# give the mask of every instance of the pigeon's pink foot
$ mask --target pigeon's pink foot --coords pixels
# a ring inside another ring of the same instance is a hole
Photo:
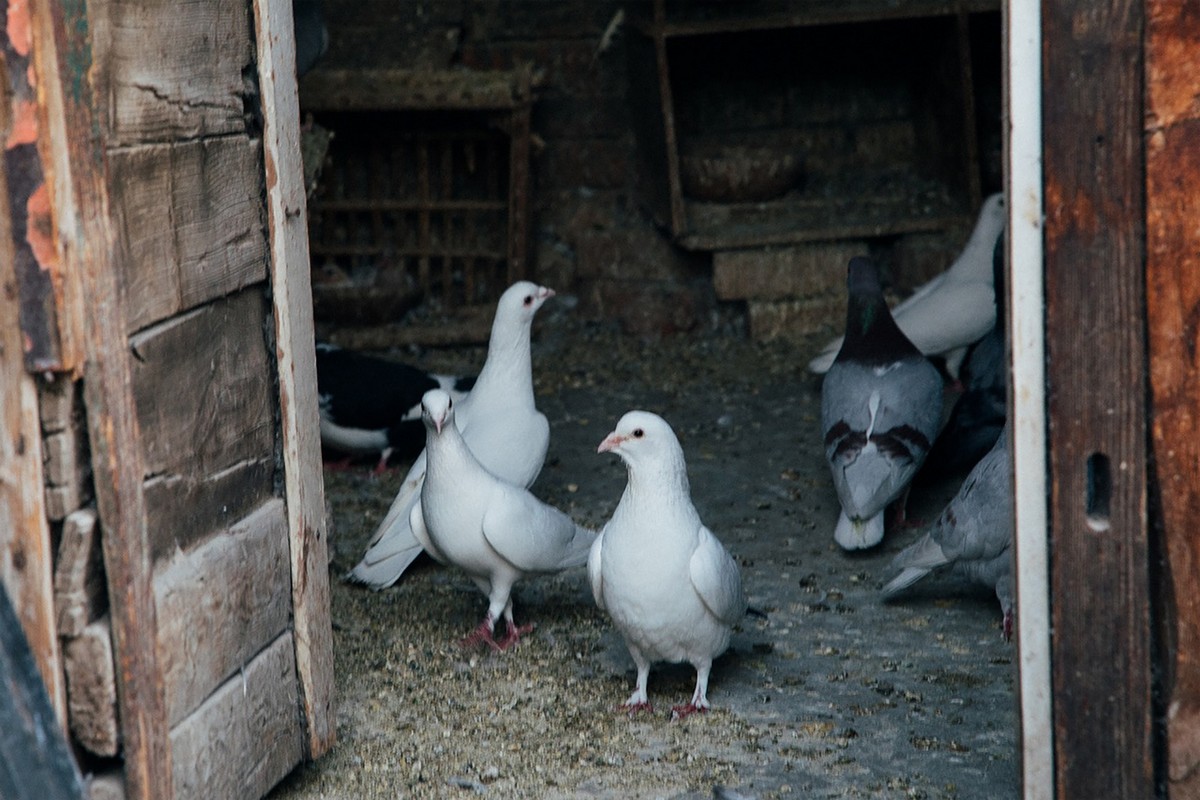
[[[521,637],[532,632],[535,629],[533,623],[518,627],[514,623],[509,623],[507,627],[506,636],[497,644],[498,650],[506,650],[520,641]]]
[[[371,474],[376,477],[380,476],[389,470],[388,462],[392,453],[392,449],[387,447],[381,454],[379,461],[373,469]]]
[[[653,712],[653,705],[647,701],[640,702],[627,702],[617,706],[617,710],[627,712],[631,718],[641,712]]]
[[[1013,612],[1010,610],[1004,612],[1002,624],[1002,636],[1005,642],[1010,642],[1013,634],[1014,620]]]
[[[481,644],[485,644],[494,650],[499,651],[504,648],[494,640],[493,633],[493,623],[491,619],[485,619],[480,625],[460,641],[460,646],[464,648],[470,648]]]
[[[671,717],[672,721],[680,720],[695,713],[708,713],[708,706],[700,706],[693,703],[683,705],[672,706]]]

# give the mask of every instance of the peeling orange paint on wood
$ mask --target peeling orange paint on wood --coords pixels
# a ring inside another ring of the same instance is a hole
[[[30,14],[27,0],[9,0],[6,12],[6,33],[14,49],[19,55],[28,56],[31,47],[32,37]]]
[[[39,266],[45,271],[56,271],[58,267],[57,249],[55,244],[51,205],[48,187],[44,183],[37,187],[27,200],[27,220],[26,239]]]
[[[1194,213],[1196,192],[1200,182],[1200,99],[1197,95],[1196,77],[1200,72],[1200,53],[1194,45],[1200,35],[1200,18],[1189,4],[1147,3],[1146,123],[1147,127],[1147,301],[1153,421],[1152,445],[1156,461],[1162,525],[1169,567],[1167,639],[1173,643],[1173,659],[1166,664],[1168,701],[1168,773],[1171,796],[1200,797],[1200,598],[1193,589],[1200,580],[1200,539],[1193,526],[1194,509],[1200,506],[1200,441],[1196,411],[1200,396],[1200,374],[1197,363],[1200,340],[1200,231]]]

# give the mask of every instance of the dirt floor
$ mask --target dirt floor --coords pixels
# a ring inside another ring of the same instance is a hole
[[[534,341],[534,372],[539,406],[551,421],[551,450],[533,492],[589,526],[601,527],[615,508],[626,480],[620,459],[595,449],[625,411],[639,407],[662,414],[679,434],[687,458],[694,501],[703,519],[740,561],[748,597],[769,619],[746,618],[709,681],[713,711],[673,723],[669,707],[689,698],[695,679],[690,667],[655,667],[648,688],[656,710],[633,718],[615,709],[633,689],[633,666],[621,639],[591,598],[583,568],[517,586],[516,621],[537,623],[535,632],[505,654],[462,649],[457,642],[484,616],[485,600],[465,576],[422,559],[398,585],[378,593],[339,580],[359,557],[403,476],[398,470],[375,479],[364,469],[324,473],[331,514],[332,609],[338,696],[337,744],[330,754],[293,772],[270,796],[276,800],[469,797],[512,798],[1017,798],[1016,648],[1001,640],[999,605],[990,593],[944,577],[926,578],[898,602],[883,605],[877,596],[894,554],[920,534],[918,529],[891,530],[881,547],[850,556],[832,542],[837,504],[819,443],[819,379],[803,370],[815,347],[753,343],[738,335],[711,333],[647,343],[572,319],[567,298],[555,298],[544,311]],[[461,348],[406,355],[408,361],[439,369],[473,373],[483,361],[483,348]],[[931,519],[958,486],[950,480],[912,493],[910,517]]]

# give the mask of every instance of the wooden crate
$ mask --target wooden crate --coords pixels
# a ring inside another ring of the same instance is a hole
[[[316,312],[319,319],[361,325],[395,322],[419,299],[443,310],[492,305],[510,283],[527,275],[529,118],[532,99],[530,71],[479,73],[468,71],[345,70],[317,71],[306,76],[302,86],[302,108],[334,135],[308,210]]]
[[[629,39],[630,74],[639,78],[630,85],[639,151],[640,192],[647,207],[685,248],[708,251],[837,239],[856,239],[943,230],[967,222],[981,201],[980,159],[972,72],[972,16],[1000,8],[995,0],[949,4],[935,0],[899,4],[874,0],[818,0],[801,4],[754,0],[734,4],[708,0],[654,0],[652,14],[637,21],[638,34]],[[804,163],[797,177],[768,196],[746,190],[745,196],[697,194],[688,179],[701,163],[721,175],[760,177],[795,153]],[[715,145],[738,148],[733,155],[707,152]],[[694,149],[702,144],[707,157],[697,161]]]
[[[113,0],[76,4],[37,0],[8,7],[10,25],[1,36],[16,124],[0,174],[0,283],[17,291],[0,293],[0,421],[16,435],[0,438],[0,578],[10,590],[63,729],[70,730],[83,773],[105,769],[102,786],[130,798],[260,798],[302,759],[317,757],[333,744],[332,643],[317,414],[313,330],[290,4],[284,0],[220,0],[202,5]]]

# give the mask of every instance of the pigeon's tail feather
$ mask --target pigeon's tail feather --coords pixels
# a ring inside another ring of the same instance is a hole
[[[598,534],[596,531],[576,524],[574,536],[564,551],[564,556],[560,565],[564,569],[583,565],[587,563],[591,548]]]
[[[346,580],[363,584],[374,590],[381,590],[394,584],[423,550],[422,546],[413,538],[410,547],[396,548],[396,542],[390,541],[379,543],[389,545],[390,552],[381,553],[379,544],[367,552],[362,559],[346,576]]]
[[[413,533],[410,522],[410,514],[413,506],[420,500],[419,490],[409,492],[407,485],[397,497],[370,542],[366,552],[347,577],[351,581],[363,583],[375,589],[382,589],[394,584],[424,548]]]
[[[875,546],[884,538],[884,514],[881,512],[867,519],[852,520],[844,513],[840,513],[834,535],[835,541],[843,548],[847,550],[865,549]]]
[[[319,420],[320,438],[323,445],[339,452],[354,455],[379,453],[388,446],[387,434],[385,430],[366,430],[340,426],[323,414]]]
[[[942,547],[930,534],[926,534],[896,555],[891,566],[898,569],[916,568],[928,571],[949,563],[949,559]]]
[[[923,568],[906,568],[882,588],[881,592],[884,599],[890,599],[928,574],[931,570]]]

